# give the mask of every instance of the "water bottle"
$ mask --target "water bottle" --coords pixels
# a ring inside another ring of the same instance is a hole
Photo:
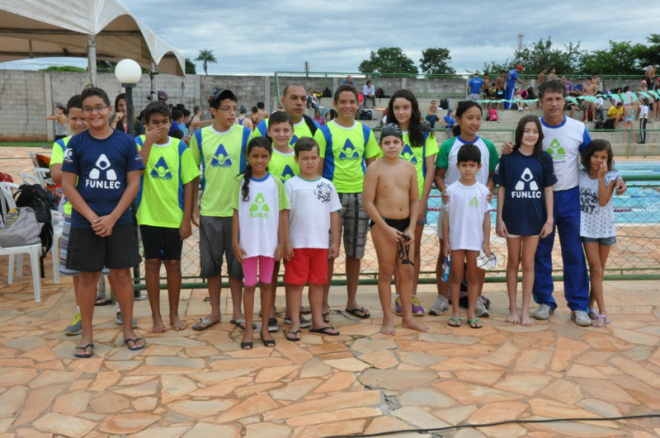
[[[447,257],[445,257],[442,266],[443,273],[442,278],[442,282],[446,283],[448,279],[450,271],[451,264],[451,260]]]

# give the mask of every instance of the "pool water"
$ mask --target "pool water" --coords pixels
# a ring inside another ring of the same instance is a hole
[[[660,223],[660,181],[636,181],[628,184],[629,188],[623,196],[613,196],[613,202],[615,213],[615,222],[619,224]],[[654,177],[660,176],[660,162],[630,162],[617,163],[616,167],[624,179],[629,175],[648,175]],[[433,188],[429,201],[428,224],[435,226],[438,220],[438,210],[442,203],[439,191]],[[494,227],[496,219],[497,200],[493,199],[491,203],[491,222]]]

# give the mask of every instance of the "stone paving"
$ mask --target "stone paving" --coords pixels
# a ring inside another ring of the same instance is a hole
[[[223,314],[224,322],[202,333],[191,330],[192,321],[206,314],[205,290],[183,290],[181,312],[189,324],[185,331],[152,335],[148,303],[135,302],[140,334],[148,340],[147,349],[133,353],[123,346],[119,327],[115,325],[113,306],[95,308],[95,356],[91,359],[74,359],[72,353],[78,337],[66,337],[63,332],[75,306],[70,278],[55,286],[46,273],[42,303],[34,303],[30,276],[25,275],[9,286],[6,282],[7,263],[4,257],[0,264],[0,437],[96,437],[179,438],[216,437],[239,438],[321,437],[521,419],[564,418],[657,414],[660,410],[660,313],[657,282],[606,282],[606,297],[612,323],[605,328],[578,328],[571,322],[562,297],[553,317],[530,328],[506,324],[507,299],[503,284],[486,284],[485,293],[493,300],[492,313],[481,330],[447,327],[447,316],[421,318],[432,328],[430,333],[422,334],[398,327],[396,336],[379,335],[380,312],[375,287],[360,287],[361,303],[372,308],[373,319],[362,321],[343,314],[343,288],[332,288],[332,323],[341,330],[341,337],[319,336],[304,331],[300,343],[286,342],[282,324],[275,349],[266,349],[257,341],[253,351],[240,351],[241,331],[229,323],[229,314]],[[518,424],[426,434],[401,434],[396,437],[553,437],[557,436],[649,438],[660,435],[660,419],[619,421],[584,421],[541,424]],[[423,286],[419,297],[427,307],[434,300],[433,286]],[[222,312],[231,308],[223,290]],[[276,304],[285,305],[281,287]]]

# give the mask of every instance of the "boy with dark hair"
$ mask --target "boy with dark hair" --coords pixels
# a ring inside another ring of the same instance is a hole
[[[358,108],[358,93],[352,85],[340,85],[335,92],[333,105],[338,114],[336,118],[318,129],[314,137],[318,144],[321,158],[319,169],[324,177],[332,182],[336,187],[342,206],[340,213],[340,220],[346,254],[347,298],[346,312],[364,320],[371,316],[368,310],[357,303],[357,290],[361,261],[364,255],[367,237],[368,216],[364,210],[362,199],[363,183],[367,165],[375,159],[379,153],[379,148],[372,130],[367,126],[355,121],[355,114]],[[329,280],[324,289],[324,315],[328,315],[329,309],[327,300],[334,262],[331,258],[328,270]]]
[[[165,263],[170,311],[170,325],[177,331],[185,328],[185,324],[179,319],[178,310],[181,281],[181,256],[183,241],[191,235],[191,223],[193,192],[194,188],[192,181],[199,176],[199,168],[195,164],[190,151],[184,142],[168,136],[170,121],[170,110],[164,102],[152,102],[144,110],[145,125],[147,133],[142,146],[138,143],[141,156],[146,168],[137,200],[137,216],[144,248],[146,286],[152,314],[153,332],[158,333],[165,331],[160,311],[160,291],[159,276],[162,259]]]
[[[339,331],[324,321],[323,310],[323,297],[324,285],[328,282],[327,269],[327,259],[337,257],[339,242],[339,212],[341,205],[336,190],[332,183],[319,175],[319,150],[317,142],[313,139],[305,137],[295,143],[295,159],[300,169],[300,173],[286,181],[284,187],[288,197],[290,206],[286,213],[289,218],[289,237],[290,245],[286,250],[286,264],[285,275],[287,308],[290,313],[291,327],[285,337],[292,342],[300,340],[301,319],[300,314],[302,292],[305,284],[309,283],[309,298],[312,314],[312,327],[309,332],[333,336],[339,335]],[[327,235],[330,230],[332,239],[329,246]]]
[[[197,130],[191,139],[190,149],[197,166],[202,165],[202,194],[197,211],[198,190],[193,190],[193,223],[200,227],[200,257],[201,277],[207,279],[211,306],[211,315],[200,319],[192,328],[201,331],[221,321],[220,306],[221,274],[223,254],[226,258],[233,308],[232,323],[245,329],[245,320],[242,313],[242,266],[233,253],[232,242],[233,199],[234,195],[235,178],[246,169],[246,149],[251,130],[244,126],[235,124],[237,109],[237,98],[231,90],[216,87],[209,96],[208,101],[213,121],[212,125]],[[197,178],[193,183],[193,187],[197,187]]]
[[[106,265],[110,270],[110,276],[114,291],[122,310],[124,342],[131,351],[145,348],[145,340],[136,336],[131,323],[133,311],[133,286],[130,268],[138,264],[140,260],[137,243],[133,230],[130,205],[137,194],[140,184],[140,172],[144,167],[131,136],[113,129],[109,125],[109,113],[112,108],[107,94],[101,89],[93,87],[82,91],[82,110],[89,128],[70,140],[64,156],[62,183],[64,193],[73,207],[71,229],[66,268],[80,271],[78,302],[81,311],[82,333],[80,346],[75,348],[74,357],[91,358],[94,348],[92,326],[95,292],[100,272]]]
[[[464,277],[464,262],[467,266],[468,298],[468,323],[471,328],[476,329],[483,327],[480,321],[476,316],[475,308],[479,292],[477,258],[482,250],[490,258],[490,206],[487,199],[489,194],[489,188],[477,181],[476,177],[481,168],[481,153],[478,147],[467,143],[458,152],[456,165],[461,175],[460,179],[447,187],[446,194],[449,199],[443,219],[443,227],[444,243],[443,253],[445,257],[451,256],[450,286],[452,301],[452,315],[447,323],[452,327],[461,327],[461,320],[459,310],[460,285]]]

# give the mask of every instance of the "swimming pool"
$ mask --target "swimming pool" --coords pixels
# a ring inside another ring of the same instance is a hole
[[[629,182],[627,192],[621,196],[614,196],[613,201],[616,224],[660,223],[660,181],[649,181],[641,181]],[[641,176],[648,175],[654,178],[660,176],[660,162],[654,161],[639,162],[635,161],[625,161],[616,164],[616,168],[625,180],[627,176]],[[435,227],[438,220],[438,210],[442,202],[438,191],[434,188],[431,193],[429,201],[428,224]],[[497,200],[493,199],[491,203],[491,222],[494,227],[496,219]]]

